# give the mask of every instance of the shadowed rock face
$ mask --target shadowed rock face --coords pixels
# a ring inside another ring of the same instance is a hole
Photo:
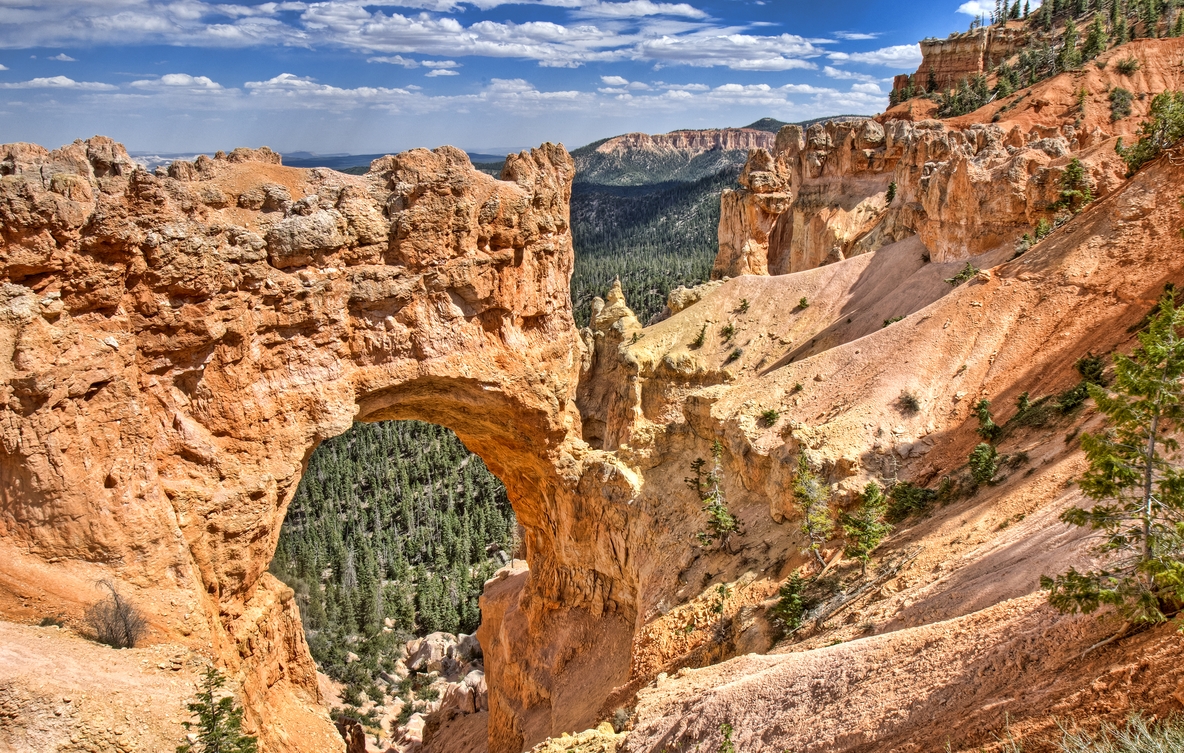
[[[499,592],[506,624],[486,626],[494,750],[516,750],[562,727],[588,723],[594,709],[562,697],[573,646],[603,646],[599,666],[579,668],[593,689],[618,685],[627,671],[632,592],[604,530],[612,503],[582,501],[579,480],[591,468],[607,487],[630,484],[614,466],[582,444],[573,396],[582,358],[568,293],[572,259],[568,212],[573,163],[562,147],[550,145],[508,158],[500,181],[475,171],[459,149],[418,150],[377,160],[365,177],[287,168],[267,149],[177,163],[155,176],[135,167],[119,144],[98,137],[51,152],[28,143],[0,146],[0,537],[14,567],[47,563],[77,579],[115,576],[144,604],[161,605],[151,616],[156,634],[210,648],[218,662],[242,678],[248,713],[267,750],[326,750],[341,747],[326,713],[318,708],[315,675],[290,591],[266,573],[285,512],[312,449],[358,420],[417,419],[449,426],[504,481],[525,534],[530,569]]]

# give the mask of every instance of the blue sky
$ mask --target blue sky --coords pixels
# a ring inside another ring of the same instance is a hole
[[[95,134],[110,135],[136,151],[194,152],[265,144],[282,151],[371,153],[450,143],[472,150],[560,141],[572,148],[615,133],[743,125],[765,115],[792,121],[838,113],[875,113],[886,107],[892,74],[913,71],[921,60],[916,40],[964,29],[978,2],[856,0],[689,0],[683,3],[654,0],[408,0],[377,2],[342,0],[221,3],[196,0],[0,0],[0,142],[29,141],[52,147]]]

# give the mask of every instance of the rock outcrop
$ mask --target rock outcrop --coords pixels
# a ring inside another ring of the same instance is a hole
[[[960,82],[979,74],[985,74],[1029,44],[1031,35],[1024,22],[1012,21],[1003,24],[984,26],[965,33],[955,33],[944,39],[928,38],[919,43],[923,60],[912,78],[913,85],[923,89],[944,91],[958,86]],[[911,77],[907,74],[895,75],[893,90],[901,90],[907,86]]]
[[[618,154],[629,151],[679,152],[691,157],[713,150],[736,151],[771,147],[775,139],[775,134],[766,131],[744,128],[726,128],[724,129],[684,130],[660,134],[630,133],[608,139],[596,146],[596,152],[603,154]]]
[[[312,448],[357,420],[415,418],[450,426],[504,482],[526,535],[527,557],[536,567],[514,583],[514,625],[490,639],[485,658],[494,679],[512,671],[513,682],[491,682],[490,714],[497,720],[496,750],[515,750],[571,723],[594,721],[579,703],[564,703],[562,676],[571,647],[623,640],[613,659],[580,670],[609,690],[626,672],[632,589],[610,548],[603,506],[575,502],[588,464],[632,487],[612,463],[588,457],[573,396],[582,358],[567,295],[572,256],[567,220],[572,164],[564,149],[550,145],[508,158],[500,181],[475,171],[459,149],[418,150],[376,161],[367,176],[284,168],[272,152],[240,150],[151,173],[138,169],[116,143],[96,137],[53,152],[26,143],[0,147],[0,343],[0,440],[0,529],[7,577],[50,561],[64,580],[113,577],[143,603],[172,605],[152,615],[155,639],[203,644],[242,684],[249,725],[260,733],[265,750],[328,750],[341,743],[317,700],[315,676],[290,590],[266,573],[286,509]],[[606,611],[623,619],[621,638],[602,628]],[[76,614],[92,594],[62,589]],[[265,722],[282,709],[288,724]]]

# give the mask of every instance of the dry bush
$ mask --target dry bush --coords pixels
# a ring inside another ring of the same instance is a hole
[[[92,631],[94,640],[116,648],[132,648],[147,631],[147,621],[142,612],[122,595],[110,579],[103,579],[97,583],[108,591],[108,596],[87,608],[85,615],[85,621]]]

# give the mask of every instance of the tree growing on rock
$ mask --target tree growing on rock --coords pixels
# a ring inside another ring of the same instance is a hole
[[[870,560],[871,554],[893,527],[884,520],[887,507],[887,500],[880,486],[874,482],[869,482],[862,493],[859,505],[853,513],[842,512],[839,521],[847,541],[844,551],[845,556],[858,560],[861,565],[861,576],[866,576],[867,564]]]
[[[241,730],[243,710],[235,701],[234,696],[224,691],[226,681],[218,669],[208,664],[202,677],[200,689],[195,700],[187,705],[188,710],[196,717],[198,721],[186,721],[181,724],[192,736],[189,740],[176,748],[176,753],[257,753],[257,739],[253,736],[244,734]]]
[[[805,550],[814,556],[820,567],[826,567],[819,549],[830,539],[834,529],[834,524],[829,507],[830,490],[822,479],[811,470],[805,455],[801,453],[798,460],[798,469],[793,488],[794,499],[802,514],[801,531],[806,536],[808,544]]]
[[[1086,385],[1100,412],[1109,419],[1109,427],[1100,434],[1084,434],[1081,441],[1090,466],[1079,482],[1083,493],[1099,503],[1090,509],[1071,508],[1060,516],[1068,525],[1087,526],[1100,535],[1097,551],[1104,559],[1104,566],[1081,574],[1074,568],[1055,577],[1042,576],[1041,586],[1050,592],[1050,604],[1062,611],[1091,613],[1103,605],[1112,605],[1131,623],[1157,623],[1184,604],[1184,471],[1177,463],[1179,452],[1178,434],[1184,426],[1184,340],[1180,336],[1184,315],[1166,293],[1147,329],[1139,335],[1140,345],[1129,357],[1116,354],[1114,393],[1092,382]]]
[[[721,485],[723,477],[722,461],[723,445],[716,439],[712,445],[713,467],[704,478],[703,473],[706,463],[700,458],[690,464],[696,476],[686,479],[686,483],[698,493],[703,504],[702,509],[707,515],[707,531],[701,531],[696,535],[703,546],[708,546],[714,541],[718,541],[721,547],[727,549],[731,534],[739,532],[739,523],[727,506],[724,492]]]

